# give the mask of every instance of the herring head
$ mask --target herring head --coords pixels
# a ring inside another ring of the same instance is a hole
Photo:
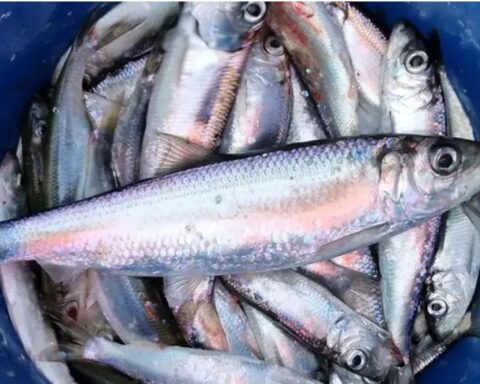
[[[204,3],[196,3],[193,7],[192,14],[198,22],[198,32],[203,41],[211,48],[229,52],[235,51],[243,47],[251,38],[254,32],[260,28],[264,21],[267,10],[267,6],[265,2],[255,1],[250,2]]]
[[[400,365],[402,361],[401,357],[397,349],[394,345],[388,333],[366,319],[358,316],[353,319],[349,320],[347,316],[337,323],[336,333],[338,337],[337,341],[340,354],[338,358],[340,364],[349,370],[361,376],[376,380],[382,380],[388,373],[392,366]]]
[[[413,222],[421,222],[438,215],[465,201],[480,190],[480,143],[464,140],[433,137],[406,136],[400,139],[382,156],[380,170],[380,188],[385,210],[397,220]]]
[[[383,129],[397,133],[436,134],[445,134],[443,101],[440,87],[436,79],[434,67],[422,41],[417,37],[415,31],[405,24],[399,23],[394,29],[391,35],[384,60],[383,85],[383,101],[388,108],[396,117],[392,123],[388,124],[389,129]],[[429,123],[422,124],[415,117],[417,112],[422,116],[428,116]],[[407,123],[409,119],[413,119],[414,127]]]
[[[430,289],[426,297],[425,308],[426,306],[426,317],[430,332],[435,339],[440,341],[450,335],[461,322],[469,306],[472,287],[468,287],[470,279],[468,274],[454,271],[437,271],[431,276]]]

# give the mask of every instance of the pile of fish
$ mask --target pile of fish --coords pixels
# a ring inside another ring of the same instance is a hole
[[[402,21],[386,37],[358,8],[347,3],[268,3],[254,1],[222,3],[125,3],[95,9],[55,70],[50,85],[31,100],[17,153],[6,153],[0,166],[0,276],[9,314],[25,349],[38,370],[52,383],[321,383],[412,383],[413,377],[463,335],[479,335],[478,308],[475,292],[480,266],[479,198],[480,186],[480,144],[474,141],[472,124],[446,73],[412,26]]]

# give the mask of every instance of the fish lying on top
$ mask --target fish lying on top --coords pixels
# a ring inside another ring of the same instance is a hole
[[[381,127],[383,133],[433,135],[446,135],[445,109],[440,85],[437,81],[435,67],[423,43],[411,26],[399,22],[392,30],[384,60],[381,110],[382,114]],[[379,243],[378,249],[384,312],[387,328],[391,333],[394,341],[402,353],[405,363],[409,363],[410,340],[414,322],[428,270],[433,260],[442,218],[438,216],[416,227],[395,236],[390,237]]]
[[[140,162],[140,178],[144,179],[182,168],[188,165],[196,164],[217,147],[235,98],[235,94],[249,50],[248,46],[256,31],[261,27],[266,11],[266,4],[262,2],[233,2],[229,3],[191,3],[186,6],[175,29],[168,33],[162,46],[165,53],[162,64],[156,75],[147,114],[147,120]]]
[[[469,198],[480,190],[480,144],[456,139],[407,136],[341,139],[202,166],[145,181],[117,191],[21,219],[0,224],[0,258],[2,262],[20,260],[44,260],[61,265],[89,267],[147,275],[172,275],[196,273],[212,275],[287,268],[334,257],[360,247],[376,242],[440,214]]]

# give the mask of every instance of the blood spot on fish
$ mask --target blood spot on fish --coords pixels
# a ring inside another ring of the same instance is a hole
[[[215,202],[216,204],[220,204],[222,201],[222,197],[219,193],[219,195],[216,195],[215,198]]]
[[[7,202],[6,201],[2,201],[2,205],[6,205]]]

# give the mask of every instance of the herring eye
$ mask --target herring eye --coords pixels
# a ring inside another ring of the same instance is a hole
[[[440,175],[448,175],[452,173],[457,169],[460,164],[460,155],[457,150],[453,147],[449,146],[443,146],[439,147],[434,147],[431,152],[430,162],[433,170]]]
[[[423,72],[428,68],[429,62],[428,56],[426,52],[420,50],[409,53],[405,59],[405,66],[408,72],[412,74],[419,74]]]
[[[256,23],[263,19],[264,16],[266,12],[266,4],[263,2],[248,2],[245,6],[243,10],[243,16],[245,20],[249,23]]]
[[[436,299],[431,301],[430,301],[427,306],[427,312],[432,316],[436,318],[438,318],[442,316],[447,312],[448,308],[448,306],[444,300],[440,299]]]
[[[364,368],[366,364],[366,357],[365,353],[361,350],[354,350],[348,354],[346,363],[348,367],[352,370],[356,371],[360,370]]]
[[[284,52],[284,48],[283,46],[277,38],[273,36],[270,36],[265,40],[264,47],[267,53],[268,53],[275,56],[280,56],[285,53]]]

